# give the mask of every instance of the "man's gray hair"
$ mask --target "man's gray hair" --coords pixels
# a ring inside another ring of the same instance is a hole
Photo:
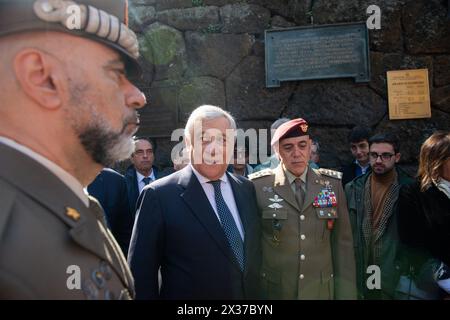
[[[192,137],[195,125],[197,121],[202,120],[207,120],[216,119],[222,117],[228,119],[231,129],[237,130],[236,123],[233,117],[226,111],[218,107],[210,105],[202,105],[194,110],[190,115],[185,127],[184,133],[187,138],[191,141],[193,141]]]

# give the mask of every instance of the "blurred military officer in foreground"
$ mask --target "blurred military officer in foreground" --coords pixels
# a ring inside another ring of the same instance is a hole
[[[258,204],[262,220],[262,246],[263,254],[261,275],[263,295],[269,299],[356,299],[355,266],[352,235],[344,192],[341,185],[339,172],[323,169],[313,169],[307,166],[310,156],[311,141],[308,131],[308,123],[299,117],[283,124],[275,132],[271,144],[281,161],[276,169],[267,169],[248,176],[255,184]]]
[[[145,96],[128,80],[128,74],[133,75],[138,72],[138,45],[135,34],[126,26],[127,1],[74,1],[26,0],[17,1],[0,0],[0,191],[0,299],[130,299],[134,294],[132,277],[119,247],[104,223],[103,211],[96,200],[87,196],[83,189],[92,181],[103,166],[110,166],[115,161],[128,158],[133,150],[132,135],[136,132],[138,125],[137,109],[145,105]]]

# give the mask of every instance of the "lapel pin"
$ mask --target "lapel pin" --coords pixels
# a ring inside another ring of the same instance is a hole
[[[72,220],[77,221],[79,220],[81,215],[80,214],[77,210],[70,207],[67,207],[66,210],[66,216],[72,219]]]

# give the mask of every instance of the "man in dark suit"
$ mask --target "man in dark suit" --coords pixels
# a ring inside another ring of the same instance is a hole
[[[343,173],[342,178],[342,182],[343,188],[349,182],[353,180],[353,179],[371,171],[370,163],[369,158],[369,139],[371,134],[369,129],[365,127],[355,127],[349,135],[348,140],[350,145],[350,149],[354,160],[349,164],[344,166],[339,170]]]
[[[191,161],[187,167],[146,187],[139,200],[140,206],[138,210],[129,251],[128,259],[135,279],[138,299],[255,299],[259,298],[258,277],[261,252],[259,223],[254,186],[246,179],[226,172],[227,166],[231,159],[235,137],[225,140],[226,131],[233,133],[236,127],[234,119],[225,111],[217,107],[209,106],[201,106],[192,113],[186,125],[185,138]],[[158,270],[160,270],[162,282],[158,288]]]
[[[107,225],[120,246],[125,256],[127,255],[134,219],[134,212],[130,214],[127,192],[127,188],[124,176],[117,172],[108,168],[104,168],[99,174],[93,182],[88,187],[88,192],[100,202],[105,212],[105,216]]]
[[[128,196],[130,212],[134,215],[136,211],[136,202],[143,188],[150,183],[165,175],[161,174],[153,164],[154,163],[156,146],[154,141],[148,138],[141,138],[136,138],[134,142],[135,146],[135,150],[130,158],[132,163],[127,169],[125,174]]]

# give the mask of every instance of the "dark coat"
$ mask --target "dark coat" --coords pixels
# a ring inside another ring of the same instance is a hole
[[[107,224],[120,246],[125,256],[127,255],[132,230],[134,221],[134,212],[130,214],[127,192],[127,186],[124,176],[113,170],[107,168],[102,170],[96,178],[88,187],[88,192],[100,202],[105,212],[106,220]]]
[[[350,220],[352,226],[353,238],[355,250],[356,269],[359,299],[364,299],[370,293],[366,286],[366,282],[371,273],[367,273],[367,268],[369,264],[369,252],[367,252],[364,238],[362,228],[364,213],[364,188],[372,172],[366,172],[366,174],[358,177],[346,185],[345,189],[348,205]],[[381,260],[382,262],[380,266],[381,274],[381,298],[392,299],[397,285],[400,274],[398,268],[398,264],[397,257],[399,249],[399,240],[397,228],[397,202],[394,207],[392,215],[389,219],[386,228],[377,241],[381,241],[382,245]],[[401,186],[412,182],[412,178],[403,171],[397,167],[398,181]]]
[[[29,157],[0,143],[0,299],[105,299],[130,298],[133,294],[133,281],[125,259],[119,247],[104,223],[103,212],[94,198],[90,198],[89,209],[77,195],[49,170]],[[80,271],[81,289],[68,290],[67,283],[71,274],[76,275],[75,271],[70,271],[69,266],[78,266]]]
[[[227,240],[224,231],[191,167],[187,167],[169,176],[152,183],[145,188],[141,195],[142,201],[137,213],[136,222],[131,241],[128,260],[135,279],[138,299],[255,299],[259,297],[258,275],[261,254],[260,247],[260,232],[254,186],[247,179],[227,173],[233,192],[245,234],[244,248],[245,256],[245,269],[242,273]],[[158,292],[158,270],[161,266],[162,284],[160,292]]]
[[[354,179],[356,178],[356,174],[357,164],[354,162],[351,163],[351,164],[344,166],[339,170],[342,172],[342,184],[345,189],[345,185],[350,182]],[[367,173],[371,171],[371,168],[369,167],[366,172]]]
[[[125,173],[125,177],[127,189],[129,206],[129,209],[133,216],[135,215],[136,211],[136,206],[139,195],[139,191],[138,186],[136,171],[133,165],[130,165],[127,169]],[[163,174],[159,172],[156,167],[153,166],[152,169],[154,173],[155,179],[158,179],[164,176]]]
[[[433,257],[442,261],[450,267],[450,199],[434,185],[425,191],[421,193],[419,182],[402,187],[400,193],[398,223],[400,239],[406,246],[430,253]]]

